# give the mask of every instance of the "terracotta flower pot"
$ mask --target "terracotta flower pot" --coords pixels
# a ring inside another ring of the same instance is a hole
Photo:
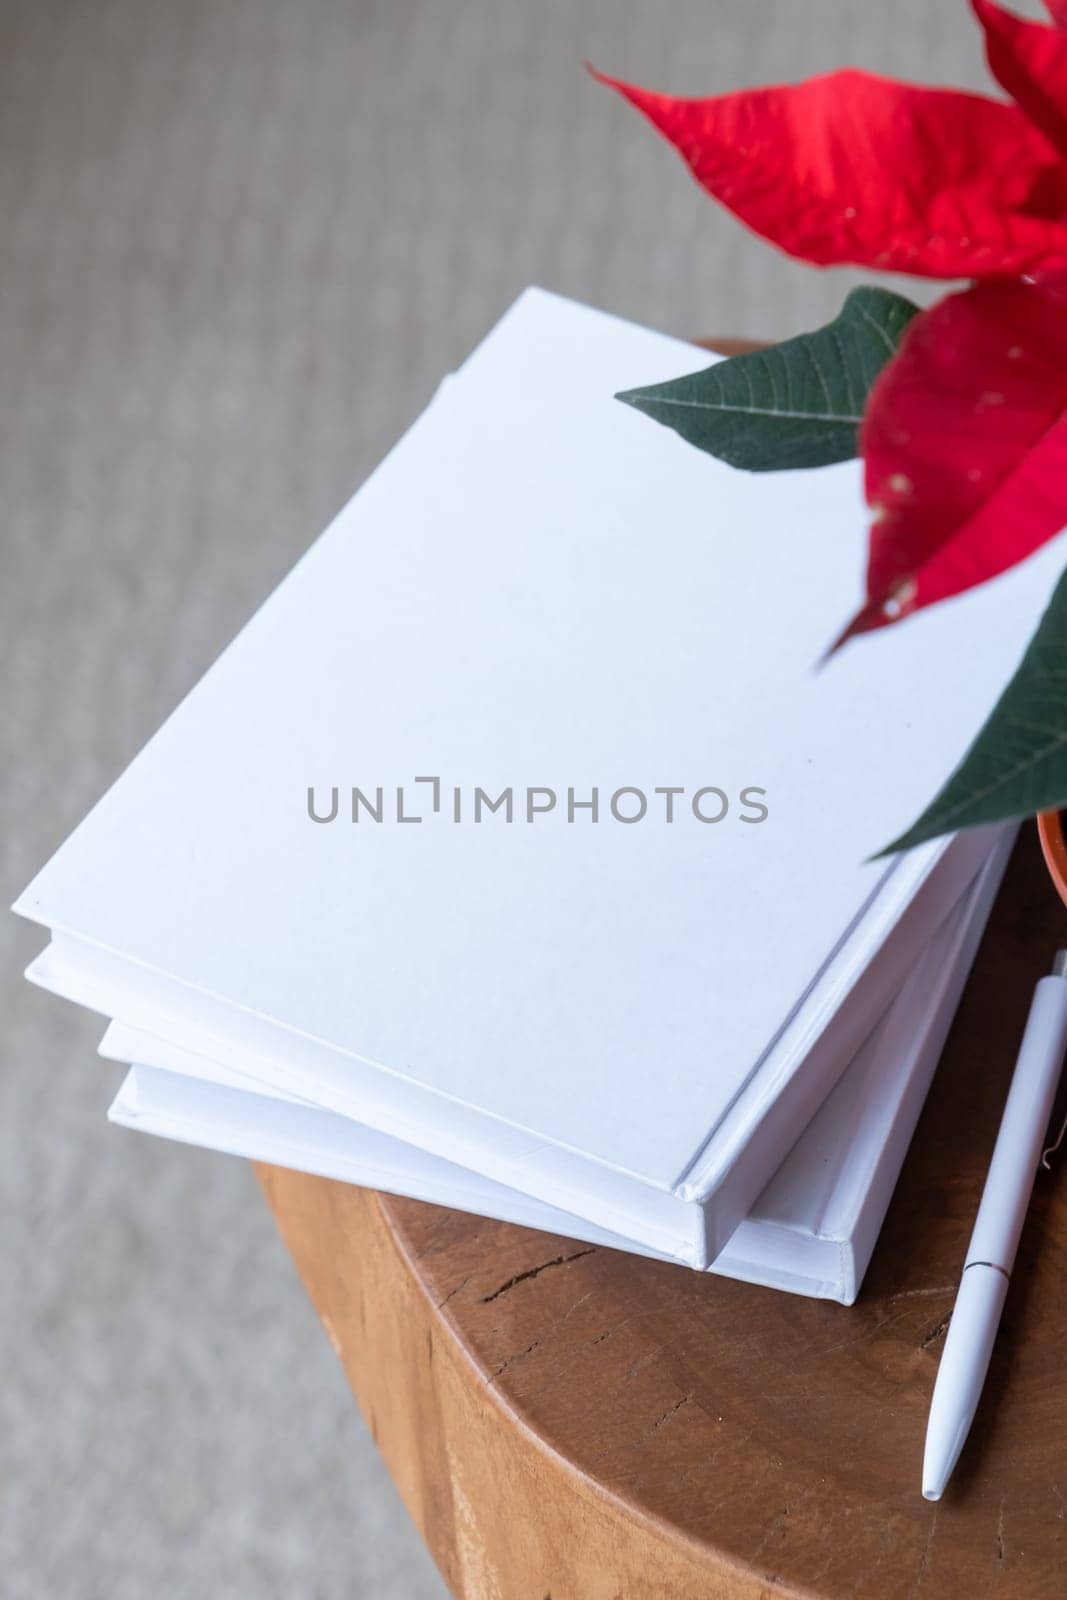
[[[1067,905],[1067,841],[1064,834],[1063,813],[1058,810],[1049,810],[1038,815],[1037,824],[1043,855],[1055,887],[1062,901]]]

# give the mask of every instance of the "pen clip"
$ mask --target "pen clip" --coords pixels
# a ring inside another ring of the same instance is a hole
[[[1049,1158],[1057,1152],[1061,1147],[1067,1134],[1067,1115],[1065,1115],[1060,1125],[1059,1130],[1053,1142],[1043,1150],[1041,1158],[1041,1166],[1047,1171],[1051,1171],[1051,1163]]]
[[[1061,1076],[1046,1137],[1056,1125],[1056,1114],[1060,1113],[1061,1118],[1055,1138],[1043,1148],[1040,1163],[1040,1167],[1047,1171],[1053,1170],[1050,1158],[1060,1150],[1067,1136],[1067,1072]],[[1053,976],[1067,977],[1067,950],[1057,950],[1053,964],[1052,971]]]

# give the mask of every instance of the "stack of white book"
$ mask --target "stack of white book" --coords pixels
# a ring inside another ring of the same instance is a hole
[[[817,671],[813,668],[860,596],[866,526],[856,465],[753,477],[731,470],[616,402],[615,391],[662,380],[699,364],[689,346],[533,289],[522,296],[25,892],[15,908],[52,931],[31,978],[110,1019],[101,1050],[131,1066],[111,1115],[127,1126],[809,1294],[855,1298],[1011,844],[1002,829],[968,832],[892,859],[869,859],[921,810],[973,737],[1015,664],[1053,580],[1050,555],[909,623],[863,640]]]

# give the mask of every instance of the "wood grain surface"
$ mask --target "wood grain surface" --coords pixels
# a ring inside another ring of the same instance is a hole
[[[980,1415],[947,1496],[937,1507],[920,1498],[920,1464],[926,1411],[954,1292],[1033,987],[1067,928],[1028,824],[1011,863],[859,1301],[853,1308],[815,1302],[273,1168],[259,1169],[274,1215],[406,1503],[454,1594],[471,1600],[685,1600],[784,1595],[883,1600],[1062,1600],[1067,1590],[1067,1190],[1062,1170],[1039,1179]]]

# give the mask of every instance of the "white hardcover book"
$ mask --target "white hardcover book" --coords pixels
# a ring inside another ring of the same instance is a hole
[[[180,1048],[217,1061],[228,1070],[252,1075],[267,1086],[313,1104],[325,1105],[392,1136],[490,1176],[520,1170],[524,1187],[549,1202],[697,1268],[706,1266],[722,1244],[716,1243],[713,1254],[700,1230],[700,1211],[686,1199],[595,1166],[591,1171],[568,1151],[534,1150],[510,1137],[502,1125],[492,1129],[495,1142],[489,1150],[469,1139],[463,1108],[444,1100],[432,1104],[433,1122],[408,1081],[393,1075],[364,1074],[355,1093],[322,1096],[314,1069],[320,1059],[313,1050],[293,1060],[293,1042],[240,1020],[227,1029],[218,1026],[219,1011],[198,1011],[152,973],[129,975],[107,954],[57,934],[26,973],[38,985],[107,1016],[119,1016]],[[818,1003],[830,1012],[814,1035],[806,1065],[810,1070],[789,1080],[774,1108],[773,1126],[759,1125],[756,1151],[747,1148],[742,1175],[749,1173],[755,1155],[762,1157],[762,1172],[775,1171],[827,1094],[827,1074],[834,1083],[880,1017],[922,949],[1004,836],[1003,830],[976,831],[961,838],[953,851],[929,863],[919,882],[912,884],[911,902],[890,904],[895,922],[877,902],[850,945],[838,951],[824,976]],[[754,1199],[729,1170],[716,1200],[731,1202],[735,1228]],[[879,949],[875,940],[863,940],[876,918],[888,923]],[[860,970],[858,950],[877,945],[867,970]]]
[[[741,475],[615,402],[615,390],[666,377],[694,361],[690,347],[534,290],[524,295],[21,897],[17,909],[53,929],[52,961],[69,993],[91,987],[103,1009],[231,1066],[253,1058],[262,1080],[697,1267],[724,1246],[988,852],[994,833],[935,842],[890,863],[866,858],[917,814],[967,746],[1013,668],[1054,580],[1048,550],[992,584],[852,647],[818,674],[811,667],[860,598],[865,522],[855,464],[804,473]]]
[[[855,1299],[1009,853],[1010,839],[1003,840],[970,892],[931,941],[897,998],[709,1271],[789,1291],[851,1303]],[[135,1064],[112,1105],[111,1120],[128,1127],[569,1236],[633,1251],[633,1242],[340,1116],[278,1095],[247,1074],[236,1072],[119,1023],[113,1023],[100,1046],[103,1056]]]

